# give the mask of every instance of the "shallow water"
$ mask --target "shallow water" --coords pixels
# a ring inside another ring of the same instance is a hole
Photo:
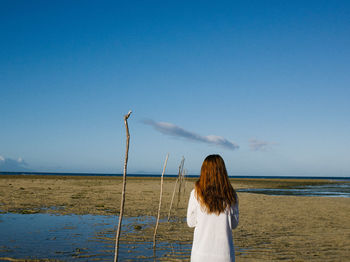
[[[241,192],[254,193],[270,195],[276,195],[299,196],[310,196],[333,197],[350,197],[350,183],[341,183],[337,184],[333,184],[313,185],[309,185],[301,186],[290,188],[257,188],[239,189],[236,191]]]
[[[118,217],[114,216],[80,215],[26,214],[21,214],[8,213],[4,214],[0,214],[0,259],[6,257],[14,258],[37,259],[57,259],[66,261],[74,259],[80,261],[93,260],[112,261],[114,256],[114,243],[116,226]],[[125,241],[121,241],[120,246],[119,256],[123,261],[134,260],[153,261],[154,254],[151,242],[135,241],[128,243]],[[156,256],[159,257],[170,255],[174,258],[189,257],[191,244],[181,244],[175,243],[157,242]],[[123,218],[122,234],[137,233],[136,225],[142,228],[154,226],[155,220],[153,217],[129,218]]]

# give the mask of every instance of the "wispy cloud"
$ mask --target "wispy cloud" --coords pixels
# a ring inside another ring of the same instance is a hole
[[[216,145],[232,150],[235,150],[239,148],[237,144],[230,141],[222,137],[214,135],[202,136],[193,132],[184,129],[171,123],[163,122],[156,122],[152,120],[145,120],[144,123],[153,127],[158,131],[162,133],[162,134],[169,135],[175,137],[181,137],[190,140],[198,142],[201,142],[209,144]]]
[[[0,171],[10,171],[8,172],[15,171],[24,171],[28,170],[27,168],[27,164],[20,156],[18,159],[14,159],[3,157],[5,156],[0,155]]]
[[[274,145],[278,143],[265,141],[254,139],[250,139],[249,142],[249,146],[252,151],[266,151],[272,145]]]

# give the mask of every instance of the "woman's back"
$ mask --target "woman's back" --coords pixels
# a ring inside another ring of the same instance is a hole
[[[191,256],[191,261],[205,261],[228,262],[235,260],[234,249],[232,235],[232,231],[238,224],[239,215],[238,208],[238,197],[229,180],[224,161],[219,155],[208,155],[204,161],[201,168],[201,173],[199,178],[195,184],[195,188],[191,193],[188,206],[187,215],[187,222],[189,227],[195,227]]]
[[[195,189],[191,191],[187,213],[187,223],[189,227],[195,227],[192,250],[191,257],[191,261],[233,261],[235,260],[232,231],[238,224],[239,214],[238,207],[238,203],[219,214],[213,213],[207,213],[198,200],[195,193]]]

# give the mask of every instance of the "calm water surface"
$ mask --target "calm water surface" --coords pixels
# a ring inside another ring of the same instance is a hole
[[[7,213],[5,214],[0,214],[0,259],[6,257],[22,259],[39,259],[46,258],[50,259],[86,261],[89,260],[112,261],[114,256],[114,240],[116,227],[118,218],[116,216],[76,215],[31,214],[19,214]],[[124,261],[132,260],[153,261],[153,250],[151,242],[136,242],[128,243],[121,241],[120,248],[119,257]],[[190,257],[191,244],[186,245],[162,242],[157,242],[157,249],[156,253],[157,257],[165,256],[170,252],[175,259],[178,252],[178,258],[186,256]],[[136,225],[143,227],[154,226],[156,220],[152,217],[143,217],[141,218],[123,218],[123,224],[122,233],[136,233],[134,227]]]
[[[239,189],[236,191],[241,192],[254,193],[272,195],[276,195],[299,196],[310,196],[333,197],[350,197],[350,183],[339,183],[335,184],[311,185],[291,187],[293,188],[259,188]]]

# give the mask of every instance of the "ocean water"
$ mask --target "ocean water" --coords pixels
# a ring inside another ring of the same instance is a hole
[[[62,176],[105,176],[120,177],[124,174],[102,173],[70,173],[66,172],[62,173],[56,172],[10,172],[0,171],[0,175],[39,175]],[[323,176],[230,176],[230,178],[242,178],[265,179],[321,179],[343,181],[350,181],[350,177],[345,177],[333,176],[329,177]],[[136,174],[128,173],[127,176],[130,177],[160,177],[162,174]],[[177,176],[177,174],[165,174],[164,177],[173,177]],[[187,177],[194,178],[198,177],[200,175],[187,175]]]

